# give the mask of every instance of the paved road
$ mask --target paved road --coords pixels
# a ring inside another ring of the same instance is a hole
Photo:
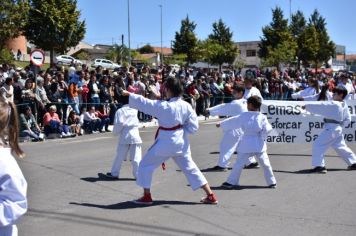
[[[199,204],[199,199],[204,195],[202,190],[193,192],[187,184],[185,178],[172,161],[168,161],[166,172],[158,169],[154,175],[153,198],[157,201],[153,206],[145,207],[136,206],[128,201],[141,196],[141,189],[137,187],[132,179],[130,163],[125,161],[121,176],[125,179],[118,181],[108,181],[99,177],[98,173],[104,173],[110,169],[116,146],[116,139],[110,134],[99,134],[68,140],[50,140],[43,143],[24,143],[23,147],[28,154],[27,158],[19,161],[29,184],[29,211],[18,225],[21,235],[135,235],[312,235],[356,235],[356,171],[345,171],[346,165],[332,152],[328,153],[327,164],[330,169],[326,175],[318,174],[307,174],[302,171],[310,167],[311,146],[307,145],[269,145],[268,150],[278,183],[278,189],[266,189],[262,170],[244,170],[241,180],[242,190],[224,190],[219,188],[220,184],[226,180],[228,173],[205,172],[206,177],[218,196],[220,203],[216,206]],[[218,157],[218,143],[223,133],[209,121],[201,123],[201,127],[196,135],[191,136],[191,140],[193,157],[201,169],[214,166]],[[153,140],[154,128],[141,129],[145,152]],[[356,143],[350,146],[356,152]]]

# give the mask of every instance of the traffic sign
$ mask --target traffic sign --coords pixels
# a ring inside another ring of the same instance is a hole
[[[30,55],[30,59],[33,64],[37,66],[42,66],[44,63],[45,59],[45,55],[43,51],[38,49],[36,49],[32,51]]]

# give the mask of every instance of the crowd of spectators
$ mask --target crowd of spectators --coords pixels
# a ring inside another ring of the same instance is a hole
[[[0,99],[13,102],[17,105],[20,115],[21,137],[27,137],[34,141],[40,141],[47,137],[74,137],[78,135],[102,132],[110,132],[109,127],[113,122],[115,113],[121,106],[121,93],[123,89],[142,95],[151,99],[165,99],[165,90],[164,81],[169,76],[179,77],[182,81],[185,88],[184,99],[192,105],[198,115],[204,115],[207,108],[223,103],[229,103],[232,99],[232,89],[235,84],[244,84],[244,78],[249,78],[260,91],[264,99],[284,100],[295,99],[303,99],[300,91],[317,94],[322,87],[327,88],[330,92],[337,85],[345,86],[349,93],[348,99],[355,99],[355,76],[348,73],[338,73],[330,74],[321,72],[316,74],[311,71],[285,70],[281,72],[275,69],[262,71],[257,68],[244,71],[224,70],[220,73],[214,70],[189,68],[183,67],[179,70],[175,70],[167,66],[152,69],[147,66],[139,70],[134,67],[124,68],[113,71],[106,70],[101,67],[92,69],[84,65],[80,67],[71,66],[67,68],[53,65],[45,71],[41,70],[35,74],[30,66],[23,69],[4,64],[0,68]],[[149,121],[153,118],[139,111],[138,118],[143,122]]]

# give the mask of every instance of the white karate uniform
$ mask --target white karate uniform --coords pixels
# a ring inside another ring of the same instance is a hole
[[[308,96],[303,97],[303,100],[306,101],[318,101],[320,94],[321,93],[317,94],[316,94]],[[332,101],[333,99],[333,93],[328,90],[327,89],[326,94],[327,101]]]
[[[351,100],[355,99],[355,90],[351,82],[348,82],[345,84],[341,82],[341,83],[338,84],[338,86],[340,86],[346,89],[348,93],[344,100]]]
[[[150,188],[151,184],[153,171],[165,161],[172,157],[175,162],[184,173],[192,189],[195,190],[201,187],[207,183],[207,181],[193,160],[191,156],[190,146],[188,138],[188,134],[192,134],[196,132],[199,126],[196,113],[195,113],[190,104],[178,97],[172,98],[168,101],[149,100],[139,95],[131,94],[130,93],[129,102],[130,107],[138,109],[138,110],[157,118],[160,127],[169,128],[175,127],[178,125],[182,125],[182,127],[174,130],[160,130],[154,144],[150,147],[140,163],[138,173],[137,184],[144,188]]]
[[[220,153],[218,163],[217,165],[221,167],[227,168],[230,164],[229,160],[236,149],[239,141],[244,132],[240,129],[233,129],[231,130],[224,131],[223,137],[220,143]],[[238,100],[234,100],[229,103],[221,104],[208,109],[210,114],[214,116],[235,116],[239,115],[243,112],[247,112],[247,104],[245,99],[240,99]],[[256,162],[255,157],[250,157],[247,161],[246,165]]]
[[[27,190],[27,183],[16,161],[12,155],[10,148],[0,148],[0,236],[14,236],[18,235],[18,231],[15,223],[20,217],[26,213],[27,209],[27,200],[26,196]]]
[[[320,166],[324,167],[325,165],[324,155],[328,148],[331,146],[344,161],[349,165],[356,163],[356,157],[350,148],[348,148],[344,140],[342,132],[342,127],[346,126],[351,122],[351,118],[348,107],[344,102],[333,101],[329,102],[321,102],[317,104],[305,104],[305,109],[311,113],[316,114],[322,116],[326,119],[334,120],[340,123],[330,123],[326,122],[324,125],[324,130],[319,134],[318,138],[314,141],[313,145],[312,154],[312,166],[316,167]]]
[[[316,92],[315,88],[311,87],[308,87],[306,88],[305,89],[295,93],[291,94],[291,97],[294,99],[302,98],[312,96],[318,93]]]
[[[139,121],[137,116],[138,112],[136,109],[131,108],[127,105],[125,105],[116,111],[114,122],[113,135],[120,136],[117,148],[115,159],[112,166],[111,173],[112,176],[119,177],[121,166],[124,159],[125,159],[129,151],[130,155],[130,158],[132,166],[132,172],[135,179],[137,176],[138,167],[142,157],[141,147],[142,141],[140,136],[138,127],[139,125]]]
[[[238,153],[238,157],[236,162],[228,178],[227,182],[233,185],[238,185],[241,173],[247,160],[251,156],[255,156],[259,164],[263,167],[264,173],[265,178],[268,185],[276,184],[276,180],[273,174],[272,168],[267,154],[267,146],[265,141],[268,132],[272,130],[272,128],[268,121],[266,116],[259,112],[249,111],[241,114],[241,115],[233,117],[227,120],[221,122],[221,126],[224,130],[228,130],[240,128],[243,130],[244,134],[241,139],[238,145],[237,149]]]
[[[255,87],[251,87],[251,89],[246,89],[245,87],[245,91],[243,97],[243,98],[247,100],[249,97],[253,96],[257,96],[261,98],[263,101],[263,98],[260,92],[260,90]]]

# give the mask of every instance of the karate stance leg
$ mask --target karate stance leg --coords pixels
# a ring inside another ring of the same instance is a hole
[[[267,185],[269,185],[276,184],[276,180],[273,173],[272,167],[269,160],[268,156],[266,152],[262,152],[264,153],[256,153],[256,158],[258,162],[262,167],[264,171],[264,175]]]
[[[117,147],[116,156],[114,162],[112,166],[111,173],[112,176],[119,177],[119,173],[121,168],[122,163],[125,157],[126,157],[129,150],[129,144],[119,144]]]
[[[132,173],[135,178],[137,178],[137,175],[139,164],[142,158],[141,145],[142,144],[131,144],[129,149],[130,153],[130,157],[132,168]]]
[[[319,134],[318,138],[314,141],[312,149],[312,166],[315,167],[319,166],[324,167],[325,165],[324,155],[327,150],[331,145],[333,141],[332,135],[332,131],[330,130],[324,130]]]
[[[228,167],[230,163],[229,161],[231,158],[238,144],[240,137],[236,137],[231,133],[233,132],[224,132],[224,135],[220,143],[220,153],[218,162],[218,166],[226,168]]]
[[[208,183],[206,179],[202,173],[193,160],[191,156],[190,152],[183,156],[176,157],[172,158],[185,175],[192,189],[195,190],[199,188]]]
[[[347,164],[349,166],[355,163],[356,163],[356,157],[354,153],[352,151],[346,144],[344,140],[343,135],[339,136],[341,137],[338,137],[332,145],[332,146],[337,153]]]
[[[243,169],[247,160],[251,155],[250,153],[238,153],[238,156],[234,166],[227,180],[228,183],[234,185],[238,185],[240,176]]]

